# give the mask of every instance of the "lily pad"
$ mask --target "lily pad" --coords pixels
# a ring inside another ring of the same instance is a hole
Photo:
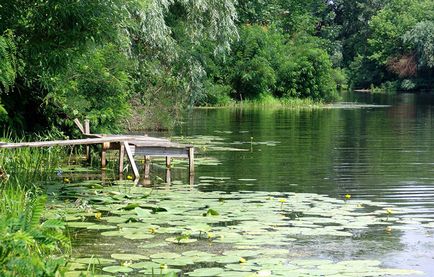
[[[90,222],[68,222],[65,224],[69,227],[74,228],[88,228],[92,226],[94,226],[97,224]]]
[[[111,256],[113,259],[127,261],[132,261],[147,260],[148,258],[147,256],[136,254],[112,254]]]
[[[159,253],[151,255],[150,258],[155,259],[172,259],[181,257],[182,256],[176,253],[168,252],[161,252],[163,253]]]
[[[171,238],[164,239],[168,242],[170,242],[180,244],[187,244],[197,242],[197,239],[183,238],[180,239],[176,237],[169,237]]]
[[[157,268],[154,269],[152,268],[148,269],[139,271],[139,273],[141,273],[145,275],[160,276],[173,276],[169,274],[176,274],[182,271],[179,269],[163,268],[165,269]]]
[[[116,226],[108,225],[97,224],[95,225],[91,225],[86,228],[89,230],[110,230],[117,229],[117,227]]]
[[[217,276],[225,271],[221,268],[217,268],[215,267],[213,268],[203,268],[197,269],[192,272],[187,273],[187,275],[194,277],[202,277],[213,276]]]
[[[74,260],[77,264],[78,263],[89,265],[90,264],[95,265],[99,264],[102,265],[106,265],[116,263],[116,260],[104,258],[95,257],[91,257],[89,258],[78,258]]]
[[[129,267],[136,269],[151,269],[153,268],[158,269],[160,268],[160,264],[159,263],[151,262],[139,262],[137,263],[131,264]]]
[[[125,266],[107,266],[109,267],[104,267],[102,270],[106,272],[113,273],[128,273],[133,271],[133,269]]]

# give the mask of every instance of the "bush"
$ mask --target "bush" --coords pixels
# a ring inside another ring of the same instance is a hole
[[[67,248],[69,244],[69,240],[63,233],[64,223],[58,220],[53,219],[47,220],[41,223],[41,217],[45,207],[46,197],[36,195],[34,192],[30,192],[25,189],[15,185],[10,185],[2,183],[0,193],[2,200],[0,204],[0,270],[5,277],[12,276],[54,276],[66,263],[61,251],[62,248]]]
[[[330,101],[338,98],[336,87],[336,83],[333,77],[334,71],[329,57],[325,51],[312,47],[306,47],[307,45],[302,46],[294,46],[291,50],[292,58],[285,61],[281,66],[279,79],[281,83],[279,87],[283,90],[281,94],[285,97],[310,98],[317,100],[323,100]]]
[[[329,56],[324,50],[320,49],[319,44],[315,39],[309,36],[292,40],[287,38],[279,31],[273,28],[256,25],[243,25],[240,30],[240,39],[234,47],[234,52],[226,66],[232,70],[228,72],[233,72],[229,77],[229,83],[231,83],[234,90],[232,97],[239,100],[248,99],[257,99],[265,95],[270,95],[278,98],[287,97],[307,98],[330,101],[338,98],[336,86],[336,81],[345,82],[345,78],[340,75],[341,79],[335,79],[336,74]]]
[[[207,82],[204,89],[205,93],[203,97],[197,104],[203,106],[209,105],[216,106],[225,106],[231,104],[233,101],[230,96],[232,89],[229,85],[214,84],[210,82]]]

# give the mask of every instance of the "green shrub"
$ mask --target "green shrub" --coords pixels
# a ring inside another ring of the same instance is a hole
[[[336,77],[336,72],[333,68],[329,55],[319,47],[319,43],[315,38],[308,36],[300,38],[288,39],[278,30],[270,27],[255,25],[245,25],[240,28],[240,39],[235,46],[231,59],[226,65],[230,70],[225,71],[233,72],[229,78],[235,93],[231,95],[236,99],[256,99],[266,95],[271,95],[278,98],[283,97],[310,98],[316,100],[332,101],[338,98],[336,86],[337,81],[344,83],[346,79],[342,74]]]
[[[39,196],[34,192],[28,190],[16,185],[10,185],[5,182],[1,182],[0,194],[2,200],[0,204],[0,270],[5,277],[12,276],[54,276],[65,264],[65,259],[62,249],[68,249],[69,245],[69,239],[63,234],[64,223],[58,220],[50,219],[42,222],[42,214],[45,208],[46,196]]]
[[[203,106],[209,105],[216,106],[226,106],[232,103],[233,101],[230,96],[232,89],[229,85],[214,84],[210,82],[207,82],[204,89],[205,90],[203,98],[197,103],[198,105]]]

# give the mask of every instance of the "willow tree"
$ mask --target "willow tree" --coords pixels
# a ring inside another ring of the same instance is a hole
[[[172,122],[174,117],[183,111],[186,105],[191,105],[203,94],[206,77],[205,66],[203,59],[210,51],[214,55],[225,55],[229,49],[233,40],[237,38],[236,11],[233,0],[150,0],[145,8],[137,9],[133,14],[138,26],[133,31],[133,55],[138,58],[138,70],[134,76],[136,93],[141,101],[134,101],[136,105],[146,105],[147,117],[156,118],[166,124]]]
[[[15,48],[5,47],[4,38],[0,43],[0,53],[9,53],[12,49],[16,54],[15,70],[16,74],[7,80],[8,93],[0,93],[1,101],[9,115],[7,124],[16,128],[30,130],[52,126],[69,126],[73,117],[87,117],[103,129],[116,127],[119,120],[128,116],[130,111],[130,101],[139,94],[142,100],[151,99],[176,99],[176,103],[183,103],[200,89],[201,77],[203,73],[194,56],[194,48],[205,40],[214,41],[217,52],[228,48],[231,39],[236,35],[235,21],[235,12],[232,1],[138,0],[99,0],[89,1],[49,0],[33,1],[11,0],[1,4],[0,13],[0,34],[11,34]],[[1,73],[2,87],[6,87],[3,81],[5,74]]]

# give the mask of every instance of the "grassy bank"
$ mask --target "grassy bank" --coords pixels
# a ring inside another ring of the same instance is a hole
[[[47,198],[44,192],[42,192],[39,186],[42,182],[47,181],[66,156],[66,150],[59,148],[36,149],[26,148],[21,149],[0,149],[0,196],[2,200],[0,204],[0,271],[3,276],[54,276],[59,273],[66,264],[66,260],[70,247],[69,239],[64,232],[65,227],[63,222],[57,219],[44,220],[43,215]]]
[[[319,101],[315,101],[309,98],[299,99],[301,98],[276,98],[270,95],[263,95],[258,98],[249,100],[235,101],[227,102],[223,104],[219,104],[211,106],[201,106],[197,108],[259,108],[263,107],[270,108],[301,109],[316,109],[325,107],[326,103]]]
[[[178,124],[188,111],[177,108],[172,109],[159,107],[147,107],[136,104],[133,115],[129,119],[125,121],[124,125],[128,131],[137,131],[150,130],[157,131],[173,129],[176,124]],[[318,109],[327,107],[327,103],[320,101],[316,101],[309,98],[277,98],[270,95],[261,95],[259,98],[248,100],[237,101],[227,98],[219,103],[202,105],[194,107],[200,109],[231,108],[264,108],[287,109],[297,109],[301,110]]]

